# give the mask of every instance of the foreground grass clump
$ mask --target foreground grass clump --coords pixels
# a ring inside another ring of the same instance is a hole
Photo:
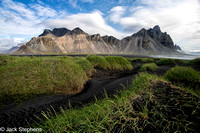
[[[184,65],[188,66],[189,65],[200,65],[200,58],[196,58],[196,59],[191,60],[184,63]]]
[[[88,79],[86,72],[91,70],[87,70],[81,66],[85,66],[88,62],[83,59],[77,59],[76,62],[73,58],[69,57],[17,57],[15,62],[15,57],[9,57],[8,60],[4,56],[4,59],[9,63],[0,66],[0,98],[1,104],[9,103],[10,101],[14,101],[18,102],[32,97],[36,95],[39,95],[53,93],[58,93],[73,94],[79,92],[83,89],[84,85]],[[84,65],[78,65],[83,63]],[[86,69],[92,69],[89,67]]]
[[[75,60],[75,62],[81,66],[88,76],[91,76],[93,71],[93,65],[89,62],[91,61],[89,61],[84,57],[76,57]]]
[[[102,56],[88,55],[87,58],[91,63],[94,67],[99,68],[106,69],[110,69],[110,66],[106,59]]]
[[[197,59],[192,60],[192,64],[196,65],[200,65],[200,58],[195,58]]]
[[[177,66],[173,68],[167,72],[164,76],[164,78],[170,81],[175,84],[179,84],[192,89],[199,89],[200,91],[200,74],[199,72],[194,70],[194,69],[187,67],[179,67]]]
[[[61,109],[62,114],[55,114],[55,112],[50,111],[46,113],[42,113],[46,121],[40,121],[42,122],[37,124],[34,126],[43,128],[44,131],[55,132],[157,132],[155,133],[164,132],[198,132],[199,130],[198,124],[200,121],[200,114],[199,109],[200,99],[193,95],[185,92],[179,88],[172,86],[171,83],[167,82],[162,79],[160,79],[156,76],[147,74],[148,73],[142,73],[134,79],[132,86],[129,89],[121,91],[120,93],[113,98],[107,97],[101,100],[97,100],[93,103],[82,108],[78,109],[72,109],[72,108],[65,110]]]
[[[122,57],[114,56],[106,56],[108,57],[98,56],[91,55],[87,56],[87,58],[92,64],[95,68],[98,68],[108,70],[121,70],[119,71],[131,70],[133,68],[130,62],[126,59]]]
[[[140,68],[140,72],[147,71],[147,70],[154,71],[159,67],[154,63],[148,63],[141,66],[143,67]]]
[[[145,63],[153,63],[154,61],[154,59],[150,58],[141,58],[140,60]]]
[[[176,65],[176,63],[174,59],[167,59],[163,58],[165,59],[161,59],[155,63],[159,66],[164,65]]]
[[[119,56],[106,56],[105,58],[109,64],[111,69],[114,70],[119,70],[124,71],[125,70],[129,70],[133,69],[132,65],[131,64],[128,60],[123,57]]]

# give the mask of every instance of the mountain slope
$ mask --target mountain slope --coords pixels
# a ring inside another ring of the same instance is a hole
[[[166,33],[161,32],[160,27],[156,25],[153,29],[145,30],[147,29],[142,29],[138,32],[121,40],[118,39],[112,36],[105,36],[101,37],[100,34],[89,35],[85,32],[79,28],[76,28],[72,30],[65,28],[55,28],[51,31],[52,30],[45,29],[43,33],[37,37],[32,38],[26,45],[30,50],[36,51],[40,53],[73,53],[96,54],[102,54],[100,53],[109,54],[162,54],[177,53],[180,48],[178,45],[174,45],[173,41],[170,36]],[[20,50],[16,53],[23,53],[27,53]]]
[[[123,53],[132,54],[130,53],[147,54],[161,54],[174,53],[178,52],[174,49],[172,49],[168,47],[164,46],[157,40],[150,37],[148,31],[145,29],[141,29],[140,31],[136,33],[131,36],[125,38],[121,40],[121,52]]]

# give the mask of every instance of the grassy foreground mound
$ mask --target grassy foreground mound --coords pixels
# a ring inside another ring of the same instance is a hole
[[[141,66],[143,67],[140,68],[140,72],[147,71],[147,70],[154,71],[159,67],[154,63],[148,63]]]
[[[52,93],[58,93],[73,94],[79,92],[83,89],[84,85],[88,79],[87,73],[90,74],[93,68],[89,61],[85,59],[79,58],[81,59],[74,59],[70,57],[0,57],[1,62],[6,62],[0,66],[0,98],[1,104],[8,103],[11,101],[18,101],[27,99],[37,95]],[[87,66],[87,68],[84,67]]]
[[[109,70],[117,70],[122,71],[129,70],[133,69],[133,68],[131,64],[128,60],[123,57],[119,56],[105,56],[107,57],[100,56],[90,55],[88,56],[87,57],[87,58],[92,64],[95,68],[97,68]]]
[[[43,114],[47,121],[42,121],[34,126],[43,128],[43,130],[53,132],[151,132],[155,133],[166,132],[199,132],[200,114],[199,107],[200,103],[200,99],[194,95],[186,92],[179,88],[172,85],[172,84],[161,79],[156,76],[145,73],[140,73],[134,80],[131,88],[122,91],[117,95],[113,98],[106,97],[101,100],[97,100],[89,105],[83,107],[79,109],[69,109],[65,110],[61,109],[62,113],[59,115],[54,112],[48,112]]]
[[[196,89],[200,90],[200,74],[199,72],[194,70],[194,69],[187,67],[181,67],[177,66],[173,68],[167,72],[164,76],[165,78],[175,84],[179,84],[192,89]]]
[[[164,65],[176,65],[176,63],[174,59],[170,59],[165,58],[161,59],[155,63],[159,66]]]

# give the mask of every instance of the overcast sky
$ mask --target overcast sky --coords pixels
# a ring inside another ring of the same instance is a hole
[[[79,27],[89,34],[94,34],[99,33],[102,35],[111,35],[120,39],[126,36],[131,35],[143,28],[148,29],[156,25],[160,26],[162,31],[170,34],[175,44],[178,44],[185,52],[194,51],[200,51],[200,0],[0,0],[0,51],[8,49],[15,45],[29,41],[32,37],[36,37],[43,32],[44,29],[51,29],[60,27],[64,27],[71,29]]]

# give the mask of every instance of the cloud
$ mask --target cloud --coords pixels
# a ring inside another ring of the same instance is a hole
[[[101,12],[96,10],[90,13],[80,13],[72,15],[67,16],[65,19],[54,19],[48,20],[40,24],[43,25],[45,27],[51,28],[60,27],[65,27],[71,29],[76,28],[74,27],[79,27],[85,31],[86,32],[90,34],[100,33],[102,35],[111,35],[120,38],[124,37],[126,34],[120,32],[116,30],[110,26],[105,22],[105,20],[102,15],[103,15]]]
[[[78,3],[82,2],[85,3],[90,3],[90,4],[94,2],[94,0],[68,0],[68,3],[74,8],[76,8],[80,10],[81,11],[82,10]],[[63,2],[65,2],[64,0]]]
[[[10,48],[14,46],[15,46],[20,43],[24,43],[28,41],[23,38],[14,38],[10,37],[12,38],[0,39],[0,47],[1,45],[0,53],[5,51],[9,49],[7,48]]]
[[[29,39],[34,36],[36,36],[40,34],[44,28],[39,25],[38,24],[49,19],[57,18],[62,17],[67,15],[66,11],[60,10],[61,11],[56,11],[43,3],[40,3],[43,5],[37,4],[35,4],[25,5],[21,3],[12,1],[13,0],[2,0],[1,2],[2,6],[0,8],[0,39],[1,37],[0,49],[5,49],[7,45],[7,49],[8,49],[15,45],[19,42],[17,39],[22,38],[27,40],[27,37]]]
[[[125,12],[125,8],[122,6],[115,6],[117,7],[113,7],[110,11],[110,15],[108,16],[110,20],[111,21],[115,23],[119,22],[122,16]]]
[[[156,25],[160,25],[160,26],[163,31],[167,31],[170,34],[174,41],[182,47],[187,51],[191,46],[195,46],[199,44],[198,41],[200,42],[200,37],[198,40],[197,38],[198,32],[200,29],[200,2],[197,0],[142,0],[136,0],[138,1],[134,2],[132,6],[123,7],[127,10],[118,10],[124,8],[122,7],[115,7],[110,10],[111,22],[118,24],[122,27],[125,32],[132,32],[132,33],[136,32],[142,28],[146,28],[147,29],[152,27]],[[197,47],[200,49],[200,46]],[[195,37],[196,39],[193,38]]]
[[[57,13],[55,10],[48,7],[42,6],[38,4],[33,4],[29,6],[36,11],[37,16],[46,17],[54,17],[58,14]]]

